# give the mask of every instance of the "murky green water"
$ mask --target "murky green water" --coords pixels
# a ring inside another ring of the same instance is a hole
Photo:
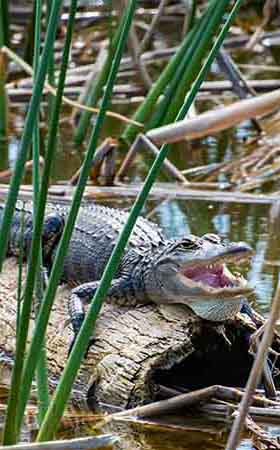
[[[280,265],[278,248],[280,241],[277,219],[278,214],[268,206],[250,204],[222,203],[201,201],[171,200],[166,201],[148,202],[142,214],[157,222],[161,226],[168,237],[176,237],[189,233],[200,235],[209,232],[217,233],[227,240],[245,241],[252,245],[256,252],[250,265],[238,267],[239,271],[243,272],[255,287],[255,296],[250,299],[255,308],[264,314],[268,312],[276,284]],[[158,450],[163,449],[170,450],[175,448],[179,450],[224,448],[226,438],[226,427],[222,424],[209,424],[204,421],[192,424],[192,431],[189,430],[189,419],[179,418],[173,426],[170,421],[156,425],[141,425],[121,424],[108,427],[102,431],[116,433],[121,436],[120,449]],[[246,127],[220,136],[219,139],[211,138],[192,144],[183,144],[174,151],[171,157],[179,168],[187,168],[198,165],[229,159],[242,152],[244,133],[251,134],[251,129]],[[60,135],[58,151],[53,172],[53,182],[69,179],[81,163],[81,153],[71,145],[72,139],[72,130],[64,126]],[[134,181],[143,179],[151,160],[144,157],[140,157],[131,171],[131,175]],[[93,432],[90,426],[75,425],[67,434],[81,435]],[[16,138],[13,138],[9,146],[9,155],[8,159],[12,165],[18,147]],[[239,449],[246,449],[251,448],[250,439],[244,439],[241,443]],[[119,200],[116,206],[127,208],[131,205],[131,201]],[[274,426],[273,433],[280,433],[278,429]],[[104,133],[110,134],[111,128]]]

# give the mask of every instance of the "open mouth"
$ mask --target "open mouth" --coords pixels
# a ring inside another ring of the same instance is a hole
[[[200,287],[207,294],[221,294],[229,296],[242,295],[252,292],[252,288],[249,287],[246,279],[238,272],[232,273],[224,262],[204,265],[201,264],[197,265],[189,266],[180,272],[182,281],[190,287]]]

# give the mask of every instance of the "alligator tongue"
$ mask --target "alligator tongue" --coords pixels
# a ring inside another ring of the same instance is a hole
[[[190,267],[184,270],[184,275],[188,278],[196,282],[200,282],[211,287],[217,288],[221,288],[229,286],[233,286],[233,282],[224,274],[224,270],[222,265],[216,265],[211,267],[207,266],[202,266]]]

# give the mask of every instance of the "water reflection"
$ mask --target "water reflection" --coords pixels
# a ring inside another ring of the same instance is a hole
[[[212,232],[220,235],[225,239],[236,241],[246,241],[255,249],[256,253],[250,264],[235,268],[244,274],[255,287],[255,297],[250,299],[258,310],[263,313],[267,313],[275,289],[280,265],[278,252],[280,240],[279,235],[280,208],[250,204],[224,204],[215,202],[170,200],[160,202],[148,202],[143,214],[148,216],[152,212],[152,220],[156,221],[163,229],[167,237],[179,237],[188,233],[199,235]],[[159,428],[155,426],[122,424],[104,432],[108,431],[121,435],[120,449],[159,450],[168,450],[213,449],[224,448],[226,436],[223,425],[217,425],[213,435],[206,422],[197,424],[197,431],[186,431],[187,427],[190,423],[189,419],[181,418],[181,424],[176,424],[185,428],[181,431],[168,429],[162,423]],[[241,126],[237,132],[222,133],[218,137],[210,137],[200,142],[186,143],[176,146],[176,150],[170,155],[173,162],[181,169],[188,168],[205,164],[231,160],[242,152],[241,140],[244,136],[248,137],[248,128],[243,133]],[[81,148],[77,149],[73,146],[72,129],[66,126],[60,129],[61,133],[58,140],[58,148],[53,166],[52,181],[68,180],[81,164],[82,157]],[[143,157],[134,168],[137,179],[142,179],[150,162],[149,158]],[[12,165],[18,149],[18,140],[13,137],[9,144],[9,164]],[[8,152],[3,151],[0,161],[0,168],[5,169],[8,164]],[[238,447],[245,450],[251,449],[251,442],[245,438]],[[120,200],[112,206],[125,207],[132,205],[130,200]],[[69,433],[73,435],[82,435],[84,431],[74,426]],[[104,130],[104,135],[112,135],[112,125],[110,121],[110,129]],[[87,426],[83,434],[90,434]],[[274,432],[279,434],[279,428],[275,427]],[[82,427],[81,420],[78,425]]]

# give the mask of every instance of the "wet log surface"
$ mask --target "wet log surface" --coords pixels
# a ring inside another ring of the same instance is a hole
[[[72,401],[76,404],[87,398],[91,406],[113,405],[123,408],[127,408],[154,400],[161,385],[180,387],[188,389],[195,389],[215,384],[225,384],[234,386],[244,386],[252,363],[252,358],[248,352],[248,336],[253,327],[240,316],[225,325],[215,324],[200,320],[185,307],[173,306],[140,305],[136,307],[123,307],[106,303],[98,319],[95,331],[95,341],[79,372],[72,395]],[[15,259],[9,257],[6,261],[0,279],[0,384],[9,384],[15,346],[17,274],[18,270]],[[58,290],[47,333],[47,344],[51,387],[55,386],[66,362],[68,348],[72,333],[68,321],[66,302],[69,294],[69,287],[61,286]]]

